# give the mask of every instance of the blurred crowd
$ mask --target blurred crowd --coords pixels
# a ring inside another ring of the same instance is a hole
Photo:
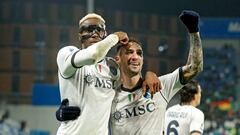
[[[204,111],[206,119],[205,120],[205,135],[240,135],[240,113],[239,94],[237,90],[238,78],[237,57],[237,53],[235,49],[231,45],[227,44],[220,48],[205,48],[204,53],[204,69],[202,73],[198,78],[201,83],[203,90],[202,102],[200,108]]]
[[[0,135],[29,135],[29,130],[27,126],[27,122],[23,120],[19,122],[15,120],[10,117],[10,112],[8,110],[2,111],[4,110],[0,110],[1,111],[0,114]]]

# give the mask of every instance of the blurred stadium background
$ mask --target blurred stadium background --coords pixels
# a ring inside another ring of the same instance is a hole
[[[205,135],[240,135],[240,91],[239,76],[240,66],[238,61],[240,58],[240,0],[203,0],[199,1],[187,0],[181,1],[177,0],[159,1],[135,0],[42,0],[0,0],[0,7],[0,104],[0,135],[18,135],[25,127],[31,135],[54,135],[59,124],[55,118],[55,111],[60,101],[59,96],[57,75],[56,56],[58,50],[62,47],[68,45],[78,45],[78,20],[87,13],[93,11],[103,16],[106,21],[108,33],[120,30],[128,32],[130,36],[137,37],[143,44],[145,61],[144,70],[151,70],[161,75],[172,71],[186,62],[189,47],[187,31],[177,17],[183,9],[189,9],[197,11],[201,16],[201,32],[204,51],[204,71],[195,79],[199,80],[203,88],[203,94],[200,108],[202,109],[206,116],[205,125]],[[109,56],[113,55],[115,51],[110,51]]]

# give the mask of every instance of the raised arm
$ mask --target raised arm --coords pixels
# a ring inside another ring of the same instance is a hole
[[[128,41],[128,38],[126,33],[122,32],[117,32],[108,36],[103,40],[92,45],[85,49],[79,50],[73,47],[66,47],[60,50],[57,56],[57,62],[59,70],[62,76],[66,78],[70,77],[74,74],[78,67],[79,68],[80,68],[85,65],[89,65],[94,64],[101,60],[105,57],[107,53],[111,48],[112,47],[117,44],[118,41],[122,42],[126,40]]]
[[[188,58],[186,65],[182,67],[183,74],[182,75],[182,81],[185,82],[189,81],[191,79],[203,70],[203,56],[202,45],[200,36],[198,22],[199,24],[199,18],[200,18],[199,14],[193,11],[183,11],[181,15],[180,16],[181,21],[184,23],[188,30],[189,31],[190,47],[189,51]]]

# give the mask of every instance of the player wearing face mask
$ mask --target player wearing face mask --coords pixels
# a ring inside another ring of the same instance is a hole
[[[63,121],[58,129],[57,134],[60,135],[77,135],[81,134],[100,135],[108,135],[108,123],[110,116],[110,112],[112,103],[115,93],[114,89],[119,79],[119,73],[117,65],[112,58],[105,57],[108,51],[119,42],[124,45],[128,43],[128,35],[124,32],[116,32],[107,36],[105,22],[103,18],[96,14],[88,14],[79,21],[79,38],[82,50],[74,46],[68,46],[63,48],[58,52],[57,59],[57,63],[59,71],[58,74],[61,98],[62,102],[61,106],[61,110],[57,111],[56,114],[58,120]],[[69,110],[64,111],[64,107]],[[74,111],[74,114],[69,114]],[[79,114],[81,109],[81,115]]]
[[[78,49],[77,47],[73,46],[67,46],[63,48],[58,52],[57,59],[57,63],[59,71],[58,74],[61,98],[64,102],[70,106],[73,106],[81,108],[81,116],[74,120],[66,122],[62,122],[57,132],[58,135],[77,135],[81,134],[102,135],[108,135],[108,121],[110,113],[111,104],[115,93],[114,88],[114,84],[118,79],[119,75],[117,67],[113,60],[105,57],[108,51],[115,45],[119,42],[124,44],[128,41],[128,37],[126,33],[122,32],[117,32],[108,36],[105,29],[105,23],[104,19],[100,16],[96,14],[88,14],[80,20],[79,25],[79,37],[82,49]]]

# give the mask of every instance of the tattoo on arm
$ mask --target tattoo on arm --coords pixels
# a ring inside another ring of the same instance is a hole
[[[201,39],[199,33],[191,33],[190,36],[190,47],[189,51],[188,60],[186,64],[187,65],[183,67],[183,75],[185,80],[187,81],[194,77],[195,76],[200,72],[203,70],[203,57],[202,46]]]

